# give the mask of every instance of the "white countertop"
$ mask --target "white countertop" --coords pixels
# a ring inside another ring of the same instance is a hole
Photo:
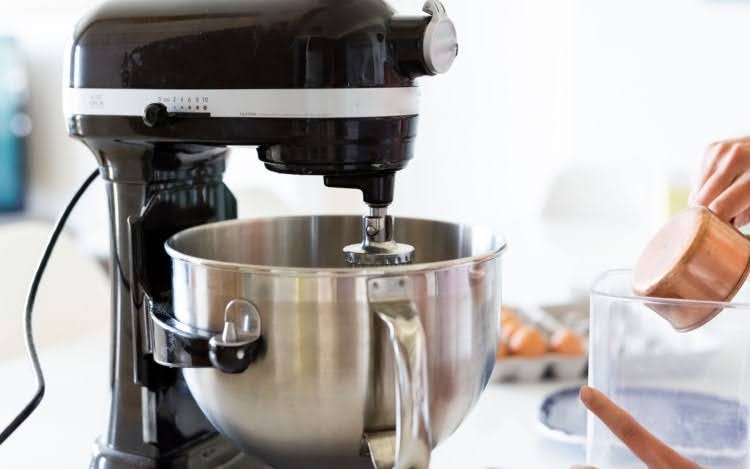
[[[48,381],[47,394],[39,409],[0,449],[2,467],[18,469],[47,467],[64,468],[82,468],[87,466],[93,441],[103,429],[108,404],[107,371],[109,358],[106,334],[83,338],[67,344],[46,348],[41,354]],[[478,405],[455,434],[434,452],[432,469],[524,469],[567,468],[584,461],[583,448],[550,442],[541,437],[536,428],[538,406],[545,395],[566,386],[566,383],[538,383],[534,384],[491,384],[484,393]],[[29,398],[33,383],[28,362],[20,357],[12,361],[0,364],[0,374],[6,383],[0,403],[0,418],[6,423]]]
[[[585,452],[583,446],[575,446],[551,441],[541,436],[537,428],[537,417],[540,403],[549,394],[567,387],[578,386],[583,382],[567,383],[546,382],[542,383],[490,384],[477,406],[454,435],[434,452],[432,469],[566,469],[585,462]]]

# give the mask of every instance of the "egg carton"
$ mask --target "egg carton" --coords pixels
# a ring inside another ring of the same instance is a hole
[[[556,354],[549,354],[539,357],[523,357],[509,356],[497,359],[492,377],[493,381],[498,382],[520,381],[524,382],[546,380],[573,380],[586,377],[588,368],[588,353],[578,356],[572,356]],[[570,329],[585,338],[588,338],[588,327],[589,311],[588,298],[566,304],[545,306],[528,309],[514,308],[525,323],[535,325],[550,337],[558,329]]]
[[[496,360],[492,376],[492,382],[508,382],[515,381],[522,382],[539,381],[548,379],[555,380],[573,380],[586,377],[588,366],[588,359],[586,355],[573,357],[553,354],[549,354],[542,357],[535,358],[519,357],[506,357]]]

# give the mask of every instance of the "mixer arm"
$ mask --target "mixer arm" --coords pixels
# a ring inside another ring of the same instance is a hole
[[[417,310],[409,295],[409,279],[404,277],[372,279],[368,283],[368,293],[372,310],[387,328],[395,359],[397,388],[396,393],[397,410],[396,415],[395,452],[384,450],[387,446],[380,439],[366,436],[371,456],[376,467],[385,467],[395,455],[394,469],[426,469],[429,465],[432,442],[429,412],[429,396],[427,366],[427,350],[424,330]]]
[[[164,242],[179,231],[209,223],[237,218],[237,203],[233,194],[210,169],[225,157],[226,149],[220,148],[205,152],[208,163],[188,163],[192,170],[198,174],[187,182],[179,179],[160,183],[149,189],[150,196],[139,214],[127,218],[130,249],[130,271],[123,271],[119,258],[116,272],[122,276],[122,282],[131,292],[132,313],[133,369],[135,383],[151,388],[158,387],[163,375],[154,364],[152,359],[149,309],[164,309],[166,314],[171,314],[164,305],[169,305],[171,300],[171,262],[164,248]],[[193,204],[184,204],[184,200],[195,200]]]
[[[224,330],[219,334],[195,329],[176,320],[171,313],[171,305],[167,304],[150,302],[148,306],[151,330],[151,345],[154,361],[161,365],[173,368],[215,368],[225,373],[232,374],[242,373],[256,360],[262,355],[264,349],[260,326],[260,316],[253,304],[243,300],[234,300],[227,305],[225,313],[226,320]]]

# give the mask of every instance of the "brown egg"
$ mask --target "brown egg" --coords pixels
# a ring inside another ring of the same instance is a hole
[[[503,318],[500,323],[502,327],[503,326],[507,324],[514,325],[520,325],[523,323],[518,318],[512,317],[506,317],[508,318]]]
[[[501,341],[498,346],[497,351],[496,357],[497,359],[501,359],[505,358],[509,355],[508,348],[507,344],[505,342]]]
[[[552,335],[550,342],[550,351],[557,354],[573,356],[580,356],[585,354],[585,350],[584,341],[582,337],[570,330],[561,330]]]
[[[509,341],[514,332],[524,325],[519,320],[515,319],[506,319],[501,325],[501,343],[508,344]]]
[[[545,355],[547,351],[547,343],[543,334],[536,328],[532,326],[522,326],[511,335],[509,343],[509,350],[511,354],[523,357],[537,357]]]
[[[519,318],[517,312],[513,309],[509,307],[502,307],[501,314],[501,323],[505,322],[507,320],[512,320],[519,321]]]

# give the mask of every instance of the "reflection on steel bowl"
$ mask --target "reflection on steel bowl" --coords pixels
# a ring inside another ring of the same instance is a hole
[[[399,459],[420,466],[428,462],[430,450],[456,430],[487,384],[494,366],[500,306],[500,257],[505,248],[505,240],[482,228],[424,220],[396,219],[396,239],[416,247],[415,263],[398,267],[348,268],[341,248],[361,239],[361,217],[325,217],[283,218],[221,223],[194,228],[177,235],[166,244],[173,261],[174,312],[178,322],[216,334],[223,331],[226,305],[236,300],[249,301],[258,311],[265,352],[241,374],[231,375],[212,368],[183,370],[192,394],[215,427],[246,451],[279,468],[373,467],[362,455],[364,436],[395,432]]]

